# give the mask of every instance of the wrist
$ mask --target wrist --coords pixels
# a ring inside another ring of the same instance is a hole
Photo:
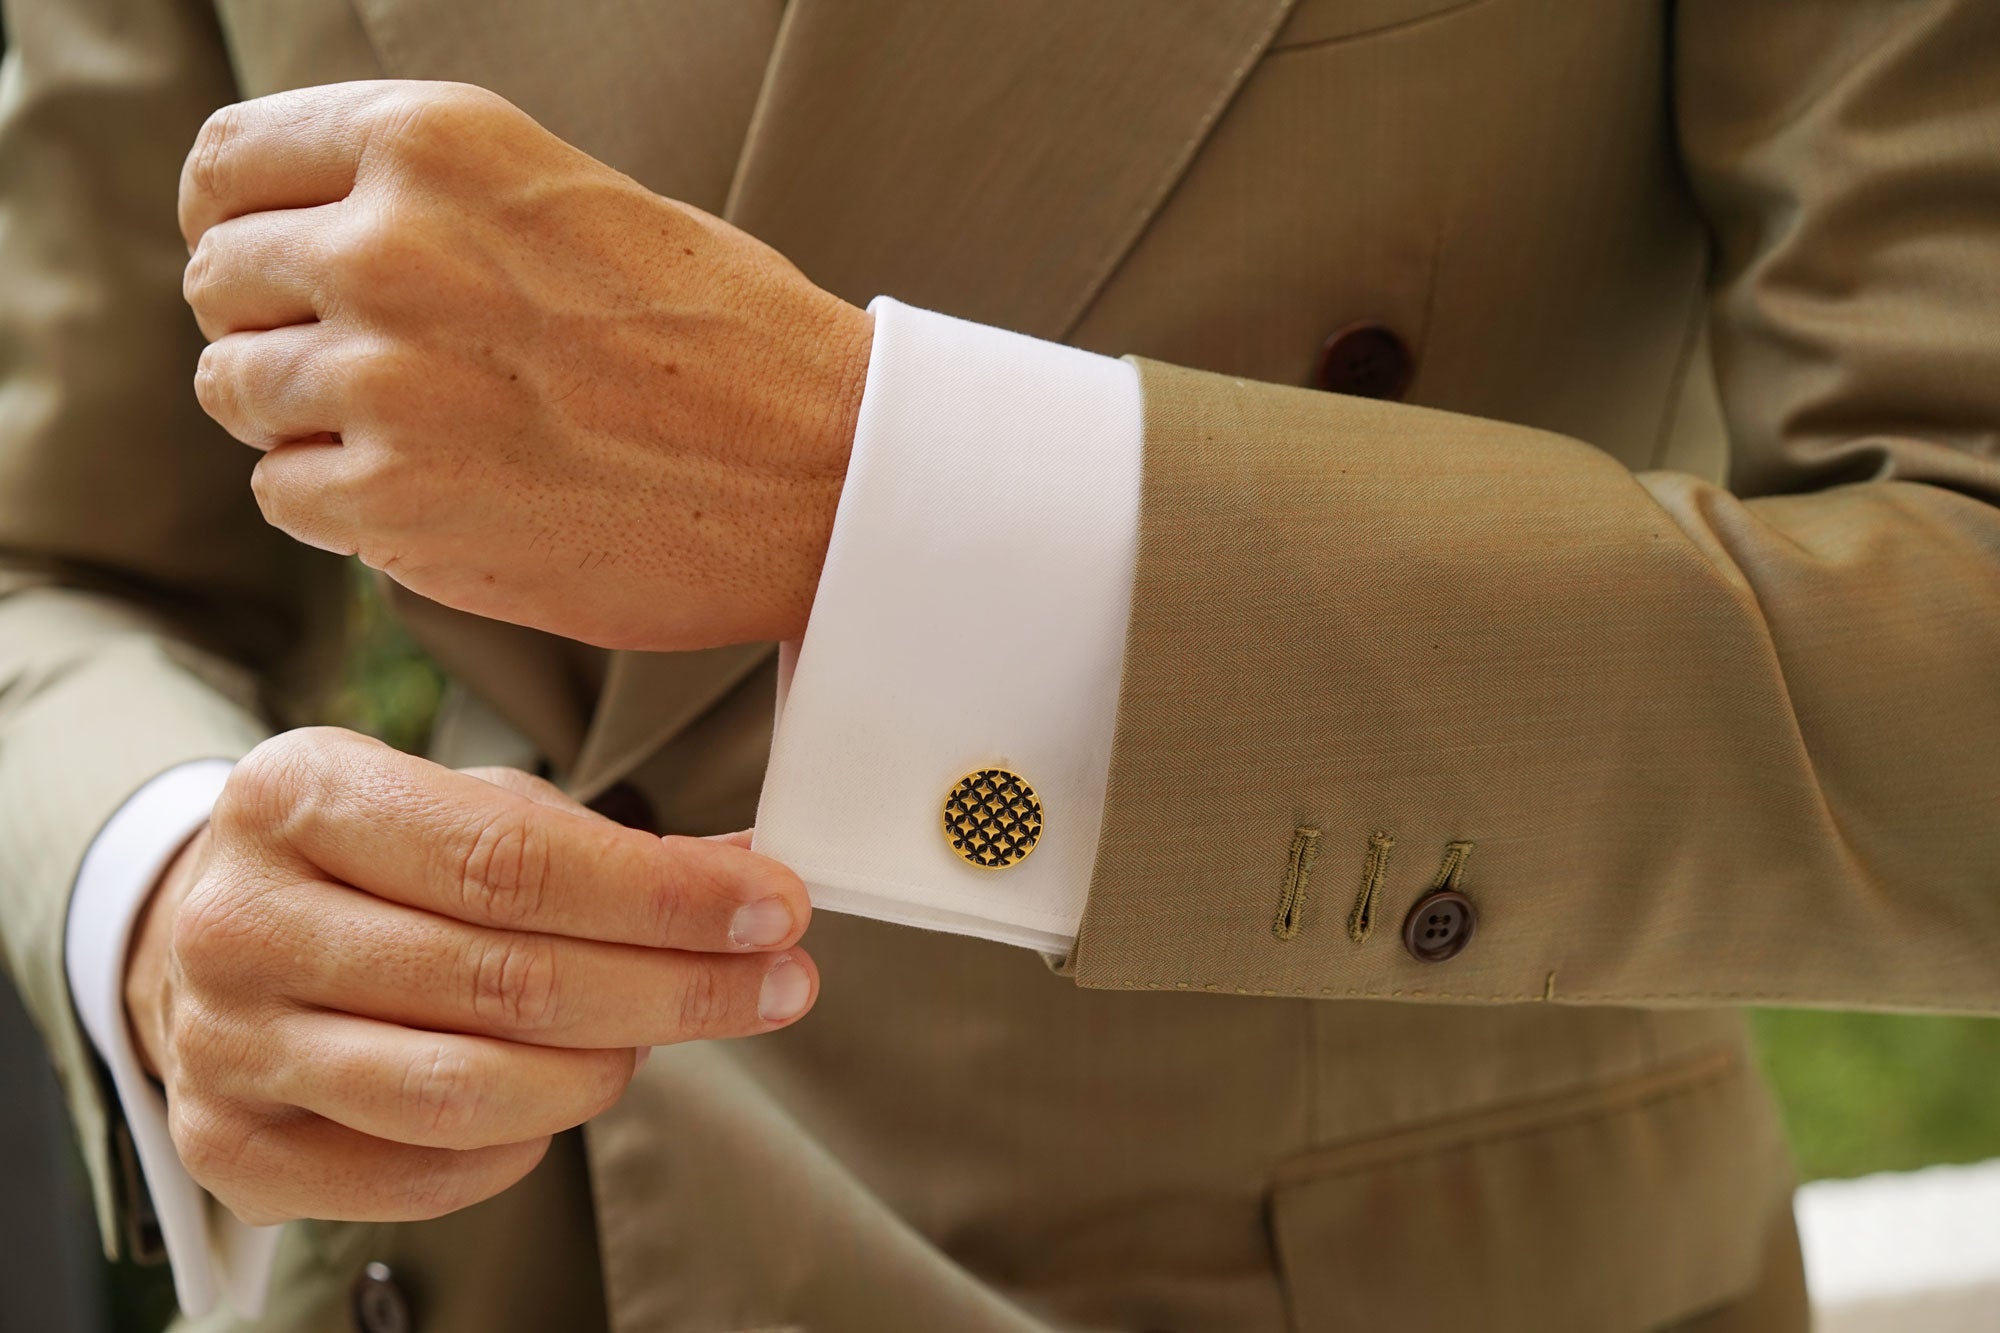
[[[866,385],[874,332],[874,317],[866,310],[836,300],[836,311],[815,340],[824,359],[821,375],[815,376],[822,425],[813,450],[815,483],[806,493],[806,518],[801,527],[800,555],[776,628],[768,637],[782,642],[802,637],[816,596],[850,462]]]

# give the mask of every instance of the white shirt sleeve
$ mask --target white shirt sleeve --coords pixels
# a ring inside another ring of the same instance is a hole
[[[137,915],[160,874],[185,842],[206,822],[233,764],[219,758],[180,765],[151,780],[120,807],[88,847],[73,888],[65,938],[65,965],[78,1018],[111,1076],[159,1222],[182,1313],[192,1318],[205,1314],[224,1295],[239,1314],[254,1318],[263,1308],[280,1228],[245,1226],[207,1195],[182,1166],[169,1133],[165,1097],[140,1064],[125,1017],[123,997],[124,965]]]
[[[801,874],[817,907],[1064,953],[1075,939],[1097,849],[1115,720],[1138,531],[1144,417],[1136,369],[1115,359],[877,299],[871,356],[849,470],[805,637],[781,649],[778,715],[753,845]],[[960,859],[943,834],[943,802],[961,776],[995,766],[1022,776],[1042,799],[1042,835],[1029,856],[1005,868],[983,869]]]

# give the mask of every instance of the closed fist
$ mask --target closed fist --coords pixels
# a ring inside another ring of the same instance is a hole
[[[190,255],[184,291],[210,343],[195,376],[202,406],[237,438],[265,452],[254,473],[254,493],[268,520],[306,543],[359,557],[420,594],[461,609],[609,647],[662,650],[795,637],[804,631],[842,487],[869,354],[871,317],[815,287],[768,246],[707,214],[659,196],[559,140],[497,95],[455,83],[373,82],[290,91],[221,110],[203,128],[182,172],[180,211]]]

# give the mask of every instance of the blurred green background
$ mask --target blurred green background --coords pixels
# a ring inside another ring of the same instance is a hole
[[[1850,1176],[1938,1163],[2000,1158],[2000,1020],[1764,1010],[1753,1017],[1767,1068],[1779,1092],[1803,1179]],[[359,593],[359,640],[337,705],[338,721],[410,749],[421,749],[441,692],[442,676],[383,610],[365,582]]]

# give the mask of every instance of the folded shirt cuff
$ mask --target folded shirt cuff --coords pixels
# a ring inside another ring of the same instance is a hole
[[[111,1077],[160,1226],[182,1314],[192,1318],[205,1314],[223,1297],[237,1313],[254,1318],[263,1308],[281,1227],[250,1227],[236,1220],[195,1182],[181,1163],[170,1134],[165,1094],[143,1070],[126,1020],[123,993],[124,967],[138,916],[164,869],[207,820],[234,764],[217,758],[178,765],[147,782],[119,808],[88,847],[72,891],[65,941],[65,964],[77,1016]]]
[[[815,906],[1064,954],[1077,933],[1098,847],[1137,543],[1143,417],[1137,371],[1122,361],[878,299],[870,364],[849,469],[810,622],[801,642],[781,649],[778,718],[754,836],[757,849],[790,864],[809,884]],[[945,801],[963,777],[995,768],[1020,776],[1040,800],[1041,832],[1026,857],[996,869],[960,857],[946,834]]]

